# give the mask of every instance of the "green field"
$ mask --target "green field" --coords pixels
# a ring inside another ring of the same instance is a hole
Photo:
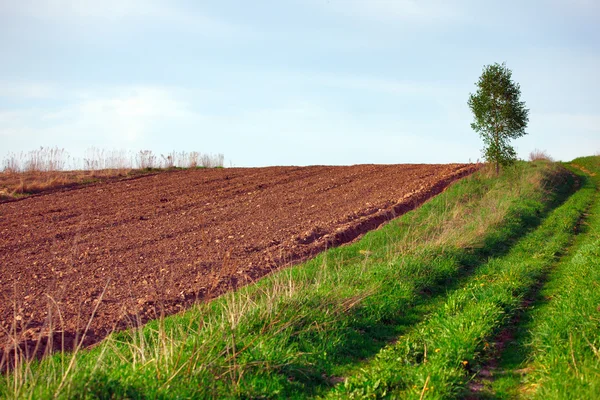
[[[547,162],[518,163],[498,176],[485,169],[457,183],[421,207],[364,236],[361,241],[325,252],[309,262],[278,272],[252,285],[181,314],[152,322],[138,330],[116,333],[94,348],[23,364],[0,379],[1,398],[81,398],[98,399],[121,398],[415,398],[495,398],[590,399],[600,392],[600,199],[600,157],[585,157],[564,165]]]

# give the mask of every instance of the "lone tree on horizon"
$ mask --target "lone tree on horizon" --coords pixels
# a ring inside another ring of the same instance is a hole
[[[527,127],[529,110],[525,106],[525,102],[520,101],[521,92],[519,84],[512,81],[512,72],[507,68],[505,63],[496,64],[484,66],[482,74],[476,84],[478,88],[475,94],[470,94],[468,104],[474,115],[474,121],[471,125],[472,129],[479,133],[484,143],[483,155],[486,160],[495,164],[496,175],[500,173],[500,166],[511,165],[516,159],[516,153],[513,147],[509,144],[509,140],[518,138],[526,135],[525,128]]]

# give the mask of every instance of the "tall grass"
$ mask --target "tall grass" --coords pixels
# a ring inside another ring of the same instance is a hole
[[[95,147],[87,149],[83,161],[83,169],[92,171],[105,170],[123,170],[132,169],[133,163],[130,153],[124,150],[109,150],[99,149]]]
[[[4,158],[3,165],[4,172],[10,173],[27,172],[40,172],[63,171],[70,157],[65,149],[48,147],[40,147],[39,149],[33,150],[26,153],[22,152],[18,154],[14,153],[10,153]]]
[[[4,158],[2,168],[5,173],[40,172],[54,172],[68,170],[87,170],[91,171],[106,170],[127,170],[137,168],[141,169],[166,168],[171,168],[175,167],[184,168],[204,167],[211,168],[224,166],[224,156],[220,154],[203,154],[196,151],[188,152],[178,152],[174,151],[165,155],[157,155],[151,150],[142,150],[136,153],[125,150],[105,150],[94,147],[87,149],[82,159],[71,157],[66,150],[56,147],[42,147],[28,152],[8,153]]]
[[[208,155],[194,151],[190,152],[173,152],[159,157],[150,150],[145,150],[135,153],[124,150],[104,150],[93,147],[87,150],[82,160],[71,157],[64,149],[39,147],[41,148],[28,152],[10,153],[3,159],[3,171],[0,175],[0,202],[52,190],[114,178],[134,176],[159,170],[178,168],[192,168],[203,167],[208,168],[223,167],[224,158],[222,154]]]
[[[567,195],[570,177],[553,164],[526,165],[521,162],[498,179],[491,174],[478,173],[453,185],[436,198],[351,245],[333,249],[302,265],[283,270],[241,290],[227,294],[212,302],[200,304],[185,313],[151,322],[147,326],[113,334],[93,350],[81,352],[75,356],[61,353],[39,362],[31,362],[0,379],[0,395],[5,397],[60,398],[163,398],[300,397],[323,394],[338,381],[424,317],[429,304],[450,285],[459,284],[489,257],[507,252],[511,244],[536,226],[547,212]]]

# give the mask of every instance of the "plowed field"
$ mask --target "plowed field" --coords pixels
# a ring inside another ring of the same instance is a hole
[[[210,299],[226,291],[255,280],[274,270],[307,258],[326,248],[351,241],[367,231],[419,205],[457,179],[475,171],[476,165],[364,165],[345,167],[278,167],[247,169],[213,169],[176,171],[124,181],[102,184],[0,204],[0,346],[6,351],[16,343],[29,346],[51,331],[55,347],[71,347],[75,338],[84,331],[92,313],[97,309],[85,336],[85,344],[93,343],[109,332],[165,314],[175,313],[196,301]]]

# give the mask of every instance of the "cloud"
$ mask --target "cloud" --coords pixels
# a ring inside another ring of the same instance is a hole
[[[86,149],[93,146],[105,149],[117,148],[130,150],[151,149],[158,154],[172,150],[195,150],[208,153],[223,153],[237,166],[329,164],[464,161],[473,156],[473,151],[464,140],[454,153],[449,151],[455,141],[439,136],[432,142],[432,136],[444,130],[448,121],[406,119],[396,113],[356,113],[335,102],[304,94],[297,94],[281,99],[280,105],[255,103],[229,109],[225,112],[209,107],[214,93],[175,87],[143,86],[110,87],[68,92],[69,103],[61,105],[43,103],[46,107],[0,111],[0,134],[7,151],[19,152],[40,146],[56,146],[67,149],[73,156],[82,155]],[[334,84],[385,91],[389,82],[357,78],[347,78]],[[423,147],[428,149],[427,159],[421,154]],[[408,90],[414,90],[413,85],[407,84]]]
[[[9,110],[0,112],[0,135],[6,138],[8,147],[17,150],[27,150],[30,146],[46,145],[84,149],[92,145],[106,147],[140,148],[146,145],[150,136],[155,133],[155,126],[163,126],[170,121],[182,118],[189,118],[191,114],[185,102],[181,101],[173,91],[167,88],[155,87],[120,87],[96,92],[78,92],[77,96],[71,97],[70,103],[60,106],[55,105],[51,108],[31,108],[23,110]]]

